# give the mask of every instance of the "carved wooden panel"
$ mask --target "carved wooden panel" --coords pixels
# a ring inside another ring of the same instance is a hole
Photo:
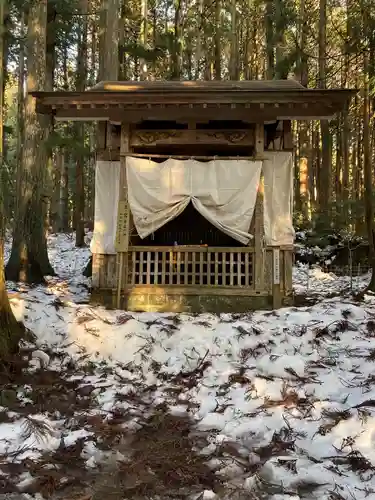
[[[170,145],[216,145],[239,146],[254,146],[254,131],[250,129],[224,130],[199,130],[133,130],[131,138],[131,147]]]

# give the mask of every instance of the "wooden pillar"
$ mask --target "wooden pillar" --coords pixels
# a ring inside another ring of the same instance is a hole
[[[292,294],[293,288],[293,281],[292,277],[293,267],[293,248],[286,250],[282,253],[284,253],[284,292],[285,296],[289,296]]]
[[[99,4],[100,6],[99,44],[100,48],[99,65],[99,80],[110,80],[114,81],[118,79],[119,59],[118,54],[119,32],[119,17],[120,5],[119,0],[100,0]],[[111,157],[106,157],[108,136],[111,128],[109,122],[99,121],[97,125],[97,143],[98,159],[105,159],[111,162]],[[107,256],[93,254],[92,259],[92,284],[93,288],[100,288],[102,285],[100,277],[106,270],[105,265]]]
[[[283,293],[285,297],[291,294],[293,286],[292,287],[293,257],[293,247],[289,250],[283,250],[282,263],[283,261]],[[289,151],[293,151],[294,147],[293,140],[292,124],[291,120],[285,120],[283,123],[284,147],[284,150]],[[280,288],[281,287],[275,288],[273,295],[274,308],[282,307],[282,298]]]
[[[284,120],[283,123],[283,150],[292,150],[293,148],[293,137],[291,125],[291,120]]]
[[[258,190],[255,211],[255,225],[254,229],[255,247],[255,263],[254,267],[255,277],[255,292],[264,292],[264,273],[265,257],[263,249],[264,226],[263,219],[263,175],[261,175],[259,188]],[[262,157],[264,152],[264,124],[262,123],[256,124],[255,139],[255,157],[259,156]]]
[[[93,253],[92,256],[92,288],[97,289],[103,287],[103,275],[104,277],[107,269],[106,265],[107,261],[106,259],[106,255]],[[109,123],[105,121],[100,121],[97,125],[97,131],[96,135],[97,145],[96,144],[97,152],[96,159],[100,161],[101,160],[110,161],[110,159],[107,154],[106,156],[108,139],[107,135],[109,127],[108,128]],[[96,163],[95,168],[96,170]],[[96,177],[96,171],[95,174]]]
[[[100,289],[103,285],[102,281],[104,281],[99,278],[105,273],[106,267],[106,255],[93,253],[92,256],[92,289]],[[107,130],[107,121],[101,121],[97,123],[96,138],[96,161],[102,160],[106,160],[105,153],[106,144],[107,136],[106,138]],[[95,163],[95,171],[94,178],[96,178],[96,162]]]
[[[107,138],[107,122],[105,121],[101,121],[97,123],[97,134],[96,145],[97,155],[100,159],[101,156],[104,152],[106,148]]]
[[[120,168],[119,191],[119,199],[118,212],[117,229],[115,246],[117,254],[118,263],[117,284],[117,308],[121,308],[121,296],[122,292],[126,287],[128,283],[128,255],[130,239],[130,210],[128,200],[128,192],[126,170],[126,162],[127,154],[130,150],[130,131],[128,123],[122,123],[121,128],[120,153]]]
[[[102,254],[93,253],[92,256],[92,289],[96,289],[100,288],[100,269],[102,262],[103,258]]]

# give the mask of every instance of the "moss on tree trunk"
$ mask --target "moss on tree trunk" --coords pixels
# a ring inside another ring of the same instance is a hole
[[[20,173],[19,186],[17,190],[17,203],[11,256],[6,268],[6,279],[31,283],[43,283],[45,275],[55,274],[48,260],[44,223],[46,211],[44,206],[47,191],[46,172],[47,154],[48,148],[46,142],[46,120],[37,113],[35,99],[29,92],[44,89],[46,81],[46,37],[47,15],[47,0],[34,0],[30,5],[28,16],[27,37],[27,95],[25,101],[25,138],[22,150],[22,162]]]
[[[25,333],[25,329],[22,323],[18,322],[14,316],[10,306],[6,290],[5,292],[0,290],[0,363],[18,352],[19,348],[19,342]]]
[[[6,288],[4,273],[4,243],[2,227],[0,227],[0,363],[19,351],[19,342],[25,332],[25,328],[23,324],[17,321],[11,308]],[[3,226],[3,221],[0,221],[0,226]],[[2,218],[1,213],[0,218]]]
[[[18,220],[15,226],[11,255],[5,270],[6,280],[19,281],[31,284],[39,284],[45,282],[44,276],[55,274],[49,262],[48,257],[43,225],[43,214],[41,204],[38,200],[31,200],[20,208]]]

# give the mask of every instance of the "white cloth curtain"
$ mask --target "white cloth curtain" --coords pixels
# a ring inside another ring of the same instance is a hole
[[[127,157],[127,173],[129,202],[137,232],[143,239],[182,213],[190,201],[198,212],[216,227],[223,232],[242,243],[247,244],[251,237],[249,230],[254,210],[262,163],[258,161],[240,160],[216,160],[208,162],[200,162],[191,159],[182,161],[174,159],[169,159],[162,163],[157,163],[148,159]]]
[[[265,243],[270,246],[291,245],[294,243],[295,232],[293,226],[293,160],[292,153],[288,152],[276,152],[268,151],[264,153],[266,158],[263,162],[264,188],[264,221]]]
[[[129,201],[138,233],[143,238],[155,231],[181,213],[191,201],[196,209],[217,228],[242,243],[247,244],[250,238],[249,229],[254,210],[261,168],[264,176],[264,217],[265,243],[270,246],[287,245],[293,244],[295,235],[292,223],[293,189],[293,169],[292,154],[288,152],[266,152],[267,159],[263,163],[244,160],[217,160],[205,163],[192,160],[185,161],[169,160],[160,164],[144,159],[129,157],[127,163]],[[91,253],[115,254],[115,240],[119,194],[120,162],[98,161],[96,165],[94,232],[91,244]]]
[[[119,196],[120,162],[101,161],[97,161],[96,165],[95,184],[95,201],[94,224],[94,232],[90,247],[92,253],[109,254],[115,254],[115,240],[117,221],[117,216]]]

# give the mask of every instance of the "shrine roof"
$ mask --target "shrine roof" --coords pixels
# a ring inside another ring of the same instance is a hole
[[[258,122],[276,119],[328,119],[347,108],[351,98],[357,91],[350,89],[312,89],[303,87],[300,83],[294,80],[254,80],[246,81],[104,81],[83,92],[67,91],[42,92],[30,92],[36,99],[38,112],[44,114],[53,114],[57,120],[67,120],[129,122],[136,122],[144,120],[190,120],[199,118],[213,120],[243,120],[251,122]]]

